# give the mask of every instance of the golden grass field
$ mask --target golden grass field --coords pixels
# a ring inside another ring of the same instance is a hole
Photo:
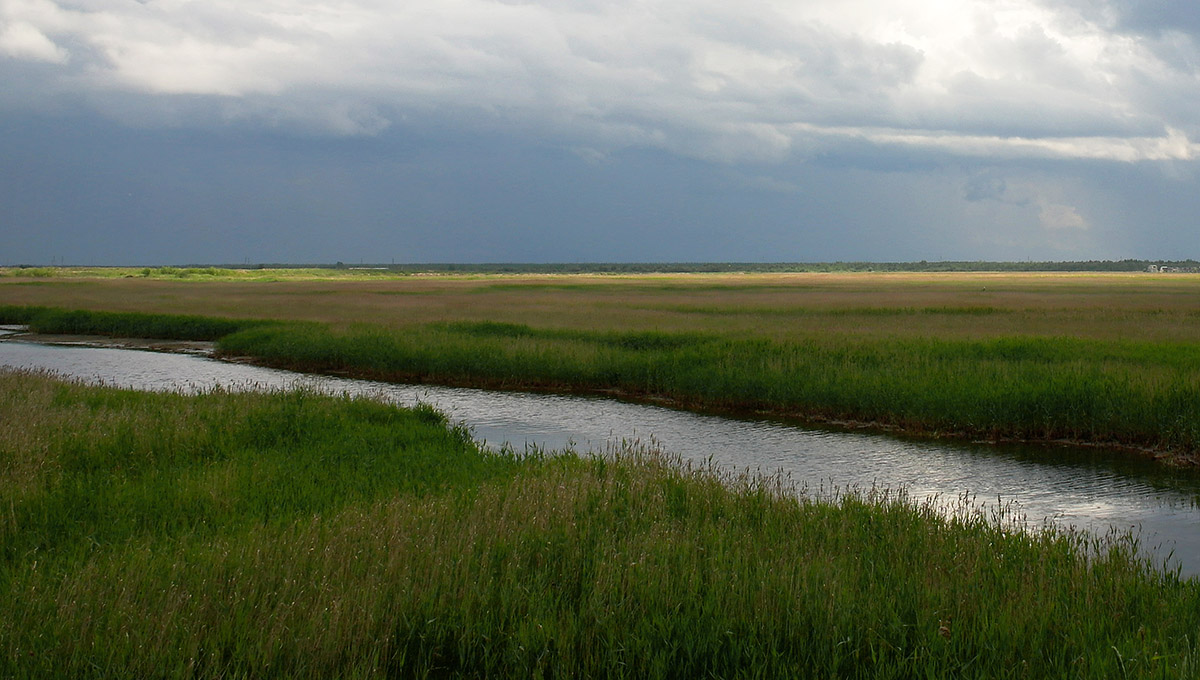
[[[1200,276],[1184,274],[1100,273],[867,273],[596,275],[393,275],[322,270],[252,271],[182,278],[135,276],[136,270],[52,270],[37,277],[21,276],[22,270],[0,270],[0,305],[42,305],[75,309],[319,321],[340,326],[363,322],[401,328],[443,321],[500,321],[547,328],[630,331],[688,331],[786,340],[817,336],[914,337],[961,339],[1025,336],[1187,342],[1200,339]]]

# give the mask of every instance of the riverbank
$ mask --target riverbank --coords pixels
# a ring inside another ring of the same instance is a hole
[[[1002,442],[1064,442],[1118,448],[1176,465],[1196,465],[1200,448],[1200,351],[1193,342],[1016,336],[983,339],[867,337],[816,335],[798,339],[770,339],[691,332],[585,330],[490,322],[434,323],[397,329],[371,324],[338,327],[328,324],[10,307],[0,308],[0,320],[27,323],[38,333],[99,333],[111,336],[150,335],[215,340],[218,354],[282,368],[383,380],[522,390],[599,393],[705,411],[767,414],[923,436]]]
[[[528,458],[484,451],[429,409],[408,410],[366,401],[301,393],[172,395],[90,387],[22,373],[0,372],[0,508],[0,610],[0,674],[6,677],[197,676],[356,677],[402,675],[670,677],[737,676],[940,677],[1185,677],[1197,672],[1200,584],[1148,564],[1127,535],[1102,539],[1049,529],[1017,534],[1004,518],[963,511],[950,517],[885,493],[798,497],[779,479],[723,477],[635,447],[596,457],[541,455]]]
[[[213,341],[166,340],[151,338],[110,337],[101,335],[67,334],[48,334],[28,332],[22,329],[0,334],[0,341],[15,341],[41,344],[139,350],[188,354],[200,356],[213,356],[216,352],[217,346]]]
[[[218,344],[220,353],[253,357],[274,366],[307,371],[330,371],[382,380],[463,385],[494,388],[613,393],[632,398],[666,400],[680,407],[717,411],[768,413],[829,422],[858,423],[909,434],[1000,441],[1074,441],[1149,453],[1174,464],[1194,464],[1200,440],[1200,355],[1192,345],[1020,338],[985,341],[812,339],[802,342],[732,339],[703,334],[587,332],[485,322],[435,325],[398,332],[362,326],[340,331],[319,324],[258,326],[223,337]]]
[[[1200,349],[1200,277],[1135,274],[798,274],[542,275],[321,278],[250,281],[223,278],[220,271],[185,279],[0,277],[1,318],[42,315],[41,325],[58,333],[98,332],[110,336],[221,338],[226,352],[276,366],[394,380],[513,389],[599,393],[726,413],[761,413],[920,435],[986,441],[1068,442],[1121,449],[1179,464],[1193,464],[1200,449]],[[46,309],[66,305],[81,312]]]
[[[284,357],[263,358],[238,351],[219,350],[213,353],[224,360],[245,362],[271,368],[357,379],[409,384],[421,384],[493,390],[606,397],[633,403],[649,404],[711,415],[778,419],[810,427],[833,428],[840,431],[862,431],[921,439],[961,441],[979,444],[1018,444],[1103,449],[1152,460],[1169,467],[1200,469],[1200,455],[1190,441],[1184,445],[1161,444],[1162,438],[1154,435],[1119,440],[1115,438],[1087,438],[1072,427],[1070,435],[1064,430],[1042,430],[1053,434],[1042,434],[1027,430],[1003,431],[992,426],[982,428],[957,426],[931,427],[927,424],[908,421],[898,424],[885,415],[876,415],[876,419],[856,419],[842,412],[756,402],[702,399],[620,387],[599,387],[536,379],[518,380],[511,377],[431,375],[423,371],[386,371],[338,362],[324,363],[294,360]]]

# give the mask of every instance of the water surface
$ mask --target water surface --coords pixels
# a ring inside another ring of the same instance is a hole
[[[626,439],[652,440],[667,450],[697,461],[709,460],[725,468],[780,472],[807,487],[845,487],[903,489],[915,500],[934,496],[949,505],[966,495],[978,503],[1010,505],[1034,524],[1047,521],[1104,534],[1110,530],[1138,530],[1144,547],[1187,574],[1200,574],[1200,474],[1173,470],[1119,453],[1068,447],[998,446],[913,440],[878,434],[817,429],[783,421],[728,418],[597,398],[406,385],[307,375],[189,355],[115,349],[33,344],[10,340],[0,343],[0,366],[48,369],[65,376],[136,389],[193,391],[218,386],[240,389],[288,388],[300,384],[331,393],[365,394],[401,404],[430,403],[471,428],[476,437],[496,447],[506,442],[518,450],[528,445],[551,449],[600,450]]]

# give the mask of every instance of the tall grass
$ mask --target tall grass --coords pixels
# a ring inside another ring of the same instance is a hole
[[[633,397],[667,397],[686,407],[739,411],[764,411],[817,419],[862,422],[918,433],[1039,441],[1063,439],[1126,446],[1169,453],[1174,461],[1195,460],[1200,454],[1200,347],[1190,341],[1008,335],[1001,337],[963,338],[822,334],[781,338],[689,331],[591,329],[491,321],[457,321],[395,327],[373,324],[337,326],[313,322],[276,322],[123,312],[68,311],[56,308],[0,306],[0,321],[29,323],[37,331],[191,339],[217,339],[224,354],[249,356],[276,366],[315,371],[338,371],[388,380],[434,382],[504,388],[616,392]],[[908,316],[946,315],[940,307],[902,310]]]
[[[1200,350],[1194,344],[1021,337],[981,340],[883,339],[836,340],[815,338],[802,342],[723,338],[715,335],[642,332],[625,333],[533,328],[518,324],[456,323],[397,331],[365,326],[339,331],[317,324],[254,327],[222,338],[219,345],[225,353],[251,355],[277,365],[303,369],[348,371],[385,379],[464,383],[509,388],[616,390],[632,396],[667,396],[689,406],[734,410],[762,410],[824,418],[870,422],[912,431],[1008,439],[1068,439],[1169,450],[1186,457],[1200,451]]]
[[[240,330],[268,323],[264,321],[217,319],[192,315],[162,314],[149,314],[134,312],[111,312],[61,309],[62,308],[23,306],[0,306],[0,323],[28,325],[33,332],[51,334],[85,334],[115,337],[130,337],[181,340],[214,340]]]
[[[336,509],[348,503],[449,486],[510,464],[503,457],[482,455],[462,429],[448,429],[443,416],[429,408],[403,410],[360,399],[331,399],[302,391],[275,394],[211,393],[198,398],[90,388],[51,382],[35,375],[3,373],[2,404],[5,419],[3,504],[7,513],[2,556],[9,560],[28,553],[48,558],[81,545],[102,548],[140,537],[159,537],[180,533],[224,532],[258,522]]]
[[[0,612],[0,677],[515,677],[1190,677],[1199,671],[1200,585],[1145,562],[1128,535],[1101,539],[1046,528],[1020,533],[1003,514],[984,515],[965,506],[950,518],[898,495],[875,491],[799,496],[781,480],[695,469],[636,445],[593,457],[539,455],[527,458],[484,452],[430,409],[405,410],[364,401],[299,393],[174,395],[144,394],[59,382],[40,375],[0,373]]]

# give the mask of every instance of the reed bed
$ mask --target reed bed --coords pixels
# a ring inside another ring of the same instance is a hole
[[[0,322],[27,325],[33,332],[48,334],[82,334],[115,337],[211,341],[241,330],[270,323],[262,321],[220,319],[189,315],[71,310],[49,307],[0,306]]]
[[[318,324],[261,326],[227,336],[218,343],[224,353],[252,356],[274,365],[307,370],[338,370],[389,380],[468,384],[521,389],[612,391],[628,396],[669,397],[684,406],[735,411],[760,411],[871,424],[912,432],[1007,440],[1068,440],[1127,446],[1172,453],[1178,461],[1190,460],[1200,449],[1200,348],[1190,343],[1177,343],[1017,337],[984,340],[874,339],[792,342],[728,338],[703,334],[641,332],[625,333],[533,328],[523,325],[477,322],[434,325],[402,332],[367,326],[338,331]]]
[[[1200,457],[1200,364],[1196,341],[1200,336],[1200,276],[1135,274],[791,274],[408,276],[338,272],[255,272],[279,281],[245,281],[221,271],[155,271],[124,278],[0,277],[0,321],[25,322],[47,332],[85,332],[201,339],[219,338],[223,351],[301,370],[338,371],[373,377],[521,389],[573,390],[668,399],[684,407],[737,411],[765,411],[815,420],[863,423],[915,433],[1001,440],[1068,440],[1136,448],[1181,463]]]
[[[244,319],[278,319],[324,322],[339,328],[359,322],[406,329],[439,322],[492,321],[551,328],[623,332],[701,332],[727,336],[788,340],[812,337],[982,339],[1018,335],[1116,340],[1193,341],[1200,336],[1200,277],[1185,275],[1107,274],[754,274],[514,276],[430,276],[293,279],[280,272],[280,280],[249,280],[198,275],[191,278],[0,278],[0,304]],[[263,270],[257,276],[272,276],[275,270]]]
[[[9,677],[743,677],[1135,677],[1188,677],[1200,672],[1200,584],[1147,562],[1130,535],[1096,537],[1042,527],[1020,530],[1019,517],[977,511],[967,502],[949,516],[885,490],[800,493],[784,480],[689,466],[635,442],[592,456],[483,450],[434,412],[306,393],[173,395],[136,393],[59,381],[44,375],[0,371],[0,527],[0,676]]]

